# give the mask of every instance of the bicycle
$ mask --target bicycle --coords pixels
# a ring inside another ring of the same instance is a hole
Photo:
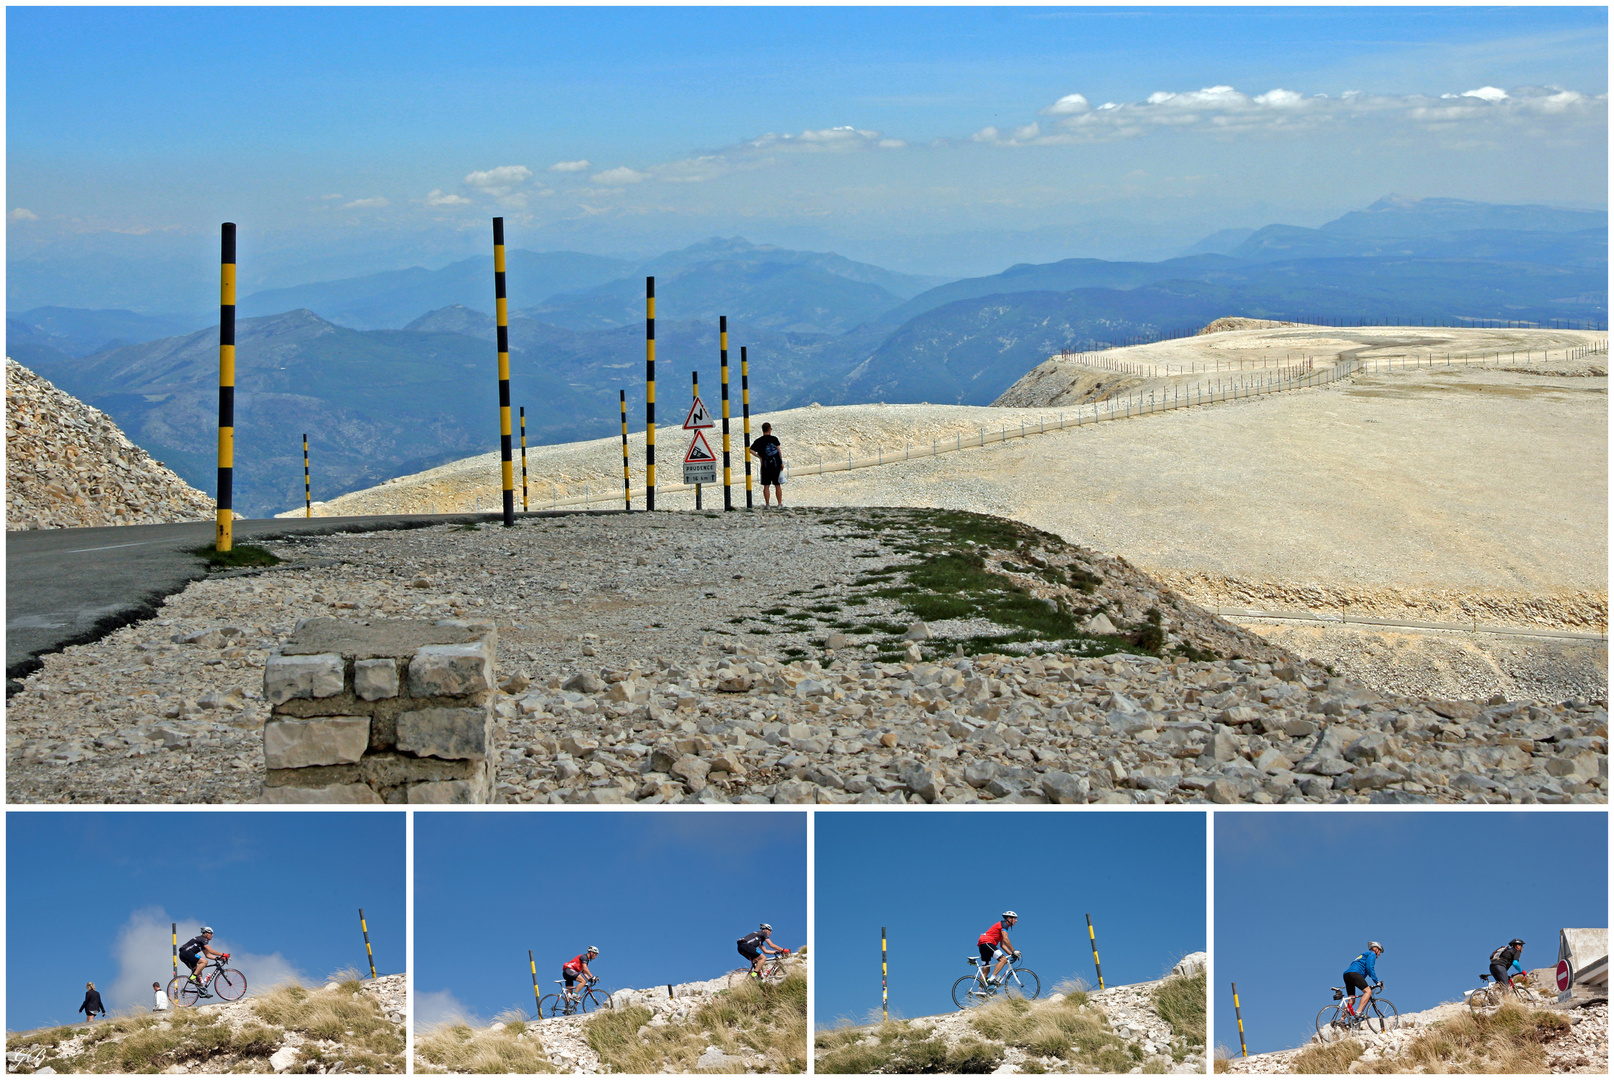
[[[1319,1041],[1326,1043],[1336,1040],[1362,1027],[1372,1034],[1382,1034],[1398,1026],[1398,1014],[1392,1003],[1377,994],[1384,987],[1382,981],[1374,986],[1374,996],[1370,998],[1361,1015],[1347,1011],[1342,1003],[1325,1006],[1317,1015],[1316,1025]],[[1331,987],[1335,1003],[1343,1002],[1347,996],[1343,987]]]
[[[207,972],[200,983],[194,982],[190,975],[173,977],[167,989],[168,998],[184,1006],[192,1006],[205,997],[216,997],[221,1001],[232,1002],[240,999],[246,993],[247,983],[244,975],[235,969],[223,966],[230,954],[225,954],[216,958],[203,970]]]
[[[1469,995],[1468,1003],[1473,1010],[1500,1005],[1510,995],[1522,1002],[1530,1002],[1534,1000],[1534,991],[1530,988],[1528,975],[1522,972],[1510,977],[1506,988],[1492,981],[1494,977],[1488,972],[1481,974],[1481,987]]]
[[[765,956],[756,976],[760,981],[775,984],[782,982],[787,976],[786,960],[792,955],[789,949],[778,955],[769,954]],[[728,986],[732,988],[753,977],[753,969],[748,967],[731,970],[728,979]]]
[[[585,981],[575,991],[564,989],[558,993],[547,995],[539,1002],[539,1017],[558,1017],[585,1014],[608,1004],[609,995],[594,989],[599,981],[597,977]],[[563,984],[565,980],[557,979],[556,984]]]
[[[1037,998],[1040,993],[1040,981],[1033,971],[1019,966],[1019,956],[1009,956],[996,982],[986,980],[991,965],[977,956],[966,957],[967,964],[977,968],[975,974],[958,978],[952,988],[952,1000],[961,1011],[993,1000],[1001,989],[1006,997],[1020,997],[1028,1000]]]

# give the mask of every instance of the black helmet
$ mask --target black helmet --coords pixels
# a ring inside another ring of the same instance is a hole
[[[1510,941],[1509,944],[1511,946],[1522,946],[1526,943],[1521,939],[1515,938]]]

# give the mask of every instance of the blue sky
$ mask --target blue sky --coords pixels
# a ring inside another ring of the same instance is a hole
[[[172,976],[171,922],[178,921],[181,943],[205,923],[215,930],[212,948],[227,952],[253,989],[288,979],[318,980],[347,967],[368,971],[357,909],[364,909],[379,974],[400,973],[406,966],[405,815],[393,813],[247,812],[12,812],[6,813],[6,1026],[13,1031],[72,1021],[88,982],[94,981],[109,1010],[150,1008],[152,980],[166,984]]]
[[[456,1014],[485,1021],[508,1009],[534,1010],[528,952],[533,951],[542,993],[553,993],[561,965],[593,944],[602,951],[592,967],[606,989],[638,988],[717,977],[743,963],[734,942],[764,920],[774,925],[774,942],[794,949],[807,943],[806,814],[792,812],[561,812],[415,815],[415,1018],[426,1026]]]
[[[203,268],[219,220],[237,220],[256,259],[242,267],[245,290],[479,255],[490,215],[505,214],[514,247],[650,255],[716,234],[829,251],[911,272],[955,276],[1064,257],[1166,257],[1219,228],[1320,223],[1386,194],[1606,206],[1607,8],[522,8],[193,8],[15,7],[7,9],[8,232],[13,271],[68,274],[73,259]],[[62,279],[62,302],[94,307],[93,298]]]
[[[1607,926],[1607,812],[1216,812],[1214,1040],[1237,1051],[1238,1039],[1229,983],[1237,983],[1250,1053],[1302,1046],[1345,968],[1374,939],[1386,947],[1376,966],[1387,996],[1403,1013],[1462,999],[1462,991],[1476,987],[1492,950],[1517,936],[1525,941],[1524,967],[1534,969],[1556,964],[1560,928]]]
[[[841,1017],[859,1023],[880,1006],[880,928],[886,926],[891,1014],[910,1018],[951,1011],[950,986],[969,970],[964,958],[975,954],[977,938],[1009,908],[1021,917],[1010,938],[1047,991],[1071,976],[1096,983],[1085,917],[1091,914],[1106,985],[1120,985],[1160,978],[1184,954],[1205,949],[1205,817],[1204,813],[979,811],[969,812],[821,812],[815,815],[815,1024],[832,1028]]]

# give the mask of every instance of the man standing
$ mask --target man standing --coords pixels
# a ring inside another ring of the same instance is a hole
[[[783,507],[782,486],[782,471],[783,467],[782,448],[779,440],[771,434],[771,423],[762,423],[761,428],[763,434],[752,442],[747,452],[760,460],[760,479],[765,505],[770,505],[768,489],[771,484],[777,497],[778,506]]]
[[[152,988],[154,992],[154,1011],[166,1011],[169,1007],[169,1002],[166,995],[161,986],[160,982],[154,982]]]

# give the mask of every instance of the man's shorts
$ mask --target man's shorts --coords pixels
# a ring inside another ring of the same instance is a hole
[[[179,960],[187,969],[194,970],[199,958],[199,954],[181,952],[179,955]]]
[[[740,954],[749,961],[754,961],[760,954],[760,950],[756,949],[749,949],[743,944],[739,944],[737,947]]]
[[[1368,989],[1370,985],[1366,977],[1360,972],[1349,971],[1344,973],[1343,977],[1347,993],[1353,993]]]
[[[563,967],[562,972],[566,987],[571,988],[578,979],[582,977],[580,971],[571,968]]]
[[[987,943],[978,943],[978,948],[982,962],[989,964],[1001,953],[1001,946]]]
[[[782,485],[782,466],[773,468],[763,465],[760,471],[760,482],[763,486],[778,485]]]

